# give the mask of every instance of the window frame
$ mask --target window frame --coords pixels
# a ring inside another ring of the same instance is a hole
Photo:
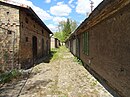
[[[84,32],[83,35],[83,52],[85,55],[89,55],[89,32]]]

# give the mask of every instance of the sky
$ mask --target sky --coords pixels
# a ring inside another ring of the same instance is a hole
[[[64,20],[65,21],[66,21],[68,17],[69,19],[77,21],[78,24],[81,24],[85,19],[86,18],[89,16],[87,15],[91,13],[90,2],[90,0],[8,0],[11,1],[16,2],[22,4],[24,4],[30,6],[41,19],[47,26],[52,32],[54,32],[58,31],[58,27],[57,27],[59,22]],[[91,0],[95,3],[93,4],[94,8],[93,9],[97,7],[103,0]]]

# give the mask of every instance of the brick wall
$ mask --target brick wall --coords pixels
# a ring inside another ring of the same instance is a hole
[[[5,51],[4,50],[8,52],[8,58],[10,58],[10,62],[6,65],[9,65],[6,67],[19,67],[18,60],[19,56],[18,58],[19,44],[19,34],[20,36],[19,27],[19,10],[15,8],[9,6],[5,6],[0,3],[0,27],[2,27],[0,32],[1,32],[1,35],[4,34],[2,38],[2,36],[0,37],[3,42],[2,43],[0,46],[1,47],[1,51]],[[8,33],[9,29],[11,32]],[[14,60],[14,62],[11,61]],[[7,45],[9,46],[4,46]]]
[[[85,63],[89,65],[90,69],[91,68],[104,79],[105,79],[106,83],[111,87],[118,93],[123,97],[129,97],[130,93],[130,32],[129,34],[130,28],[130,4],[128,4],[128,5],[121,9],[117,12],[111,15],[107,18],[102,21],[89,29],[84,30],[83,32],[89,32],[89,54],[88,56],[83,54],[82,49],[83,45],[82,40],[82,34],[80,34],[81,43],[80,48],[80,57]]]
[[[34,35],[37,39],[37,58],[40,58],[48,54],[50,46],[50,44],[49,33],[44,29],[46,28],[44,28],[37,23],[36,20],[32,19],[32,17],[23,11],[21,9],[20,14],[20,21],[21,27],[20,32],[21,30],[20,39],[20,61],[24,64],[28,64],[28,65],[30,64],[31,66],[32,62],[33,55],[32,48],[33,43],[32,39]],[[48,44],[48,48],[47,46]]]
[[[31,66],[32,66],[33,62],[33,37],[36,37],[37,41],[37,55],[35,59],[40,59],[38,58],[44,57],[49,53],[50,49],[50,39],[49,32],[47,32],[47,30],[37,22],[37,19],[32,15],[34,14],[28,14],[28,12],[25,12],[26,11],[21,8],[19,10],[19,7],[8,5],[10,4],[5,5],[7,4],[0,3],[0,27],[2,27],[6,29],[8,29],[14,32],[15,34],[14,42],[15,42],[14,48],[15,54],[15,61],[17,61],[17,65],[19,65],[19,67],[23,67],[27,68]],[[29,9],[25,10],[27,11]]]

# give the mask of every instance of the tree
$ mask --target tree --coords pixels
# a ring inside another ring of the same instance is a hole
[[[71,20],[71,32],[72,32],[76,29],[78,25],[76,21],[75,20]]]
[[[54,34],[54,38],[56,38],[62,42],[64,42],[64,38],[62,34],[62,32],[57,32]]]
[[[62,42],[65,42],[66,38],[67,40],[68,38],[73,31],[77,28],[77,22],[73,20],[69,19],[66,20],[68,21],[63,21],[59,22],[58,28],[59,30],[59,32],[56,32],[54,35],[54,37],[58,39]]]
[[[71,33],[71,24],[69,19],[67,19],[67,21],[64,25],[63,31],[61,32],[63,32],[64,40],[64,41],[68,38]]]
[[[58,25],[59,32],[63,32],[62,31],[66,22],[64,21],[60,21]]]

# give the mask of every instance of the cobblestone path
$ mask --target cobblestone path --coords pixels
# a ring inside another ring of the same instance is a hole
[[[93,78],[87,70],[85,70],[83,66],[77,63],[76,60],[72,54],[64,47],[59,47],[61,48],[57,50],[57,54],[56,52],[53,57],[49,63],[41,63],[34,67],[30,77],[29,78],[26,83],[19,96],[20,97],[113,97]],[[4,97],[16,97],[15,94],[17,92],[8,92],[5,90],[6,93],[14,93],[9,95],[14,95],[12,96],[7,95]],[[15,90],[18,90],[20,86],[17,83],[14,87]]]

